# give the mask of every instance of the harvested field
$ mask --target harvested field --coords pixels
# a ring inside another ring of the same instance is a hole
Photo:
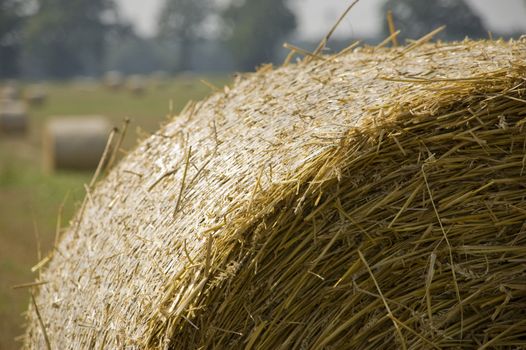
[[[43,349],[48,345],[65,349],[130,348],[361,349],[521,348],[526,346],[526,214],[524,174],[526,159],[526,140],[523,128],[526,115],[526,40],[423,44],[420,40],[401,48],[356,48],[331,56],[311,56],[299,63],[272,70],[269,66],[239,78],[234,85],[199,103],[192,103],[115,167],[86,197],[84,204],[54,250],[38,281],[34,302],[29,311],[25,348]]]

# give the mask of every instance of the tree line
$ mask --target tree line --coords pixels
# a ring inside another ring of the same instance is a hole
[[[132,24],[121,17],[114,0],[0,0],[0,78],[12,77],[65,78],[76,76],[96,76],[111,68],[131,72],[145,72],[161,68],[173,72],[187,71],[195,68],[233,70],[252,70],[259,64],[276,61],[278,49],[282,43],[295,33],[297,19],[286,0],[164,0],[158,19],[157,34],[152,38],[144,38],[137,34]],[[439,0],[428,2],[417,0],[386,0],[382,11],[392,10],[396,28],[402,31],[401,38],[416,38],[443,24],[449,28],[442,36],[443,40],[461,39],[465,36],[476,38],[485,37],[487,33],[481,20],[463,0]],[[389,35],[388,27],[384,26],[382,37]]]

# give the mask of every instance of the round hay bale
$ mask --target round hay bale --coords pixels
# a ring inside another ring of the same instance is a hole
[[[8,84],[1,89],[0,96],[0,100],[9,100],[13,101],[18,100],[21,96],[20,88],[16,82],[9,82]]]
[[[117,71],[109,71],[104,75],[103,80],[103,85],[112,90],[117,90],[121,88],[124,84],[124,79],[123,74]]]
[[[41,106],[45,103],[48,96],[46,89],[43,85],[34,85],[36,86],[32,86],[26,91],[25,96],[25,98],[30,106]]]
[[[45,124],[43,139],[43,155],[45,168],[50,171],[59,169],[80,170],[93,170],[97,167],[105,148],[111,128],[111,125],[106,118],[99,116],[79,116],[77,117],[57,117],[50,120]]]
[[[267,67],[238,79],[234,85],[200,103],[189,104],[182,113],[127,156],[91,191],[42,274],[34,304],[29,311],[25,348],[45,348],[44,330],[51,345],[67,349],[116,348],[143,349],[383,349],[522,348],[526,346],[526,188],[525,183],[526,41],[489,41],[423,45],[417,41],[409,46],[392,49],[359,48],[332,56],[314,57],[273,70]]]
[[[0,133],[8,135],[18,135],[25,134],[27,131],[29,122],[28,117],[26,105],[22,101],[5,100],[0,103]]]
[[[139,96],[144,94],[146,89],[146,85],[143,77],[139,75],[132,75],[127,79],[126,86],[129,91],[134,95]]]

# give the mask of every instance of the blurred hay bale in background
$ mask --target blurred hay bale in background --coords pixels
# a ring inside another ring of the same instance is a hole
[[[40,84],[36,85],[33,85],[27,88],[25,92],[24,96],[30,106],[40,106],[44,104],[45,103],[48,96],[47,91],[44,85]]]
[[[145,80],[142,76],[138,75],[130,75],[126,81],[126,87],[133,95],[138,96],[143,95],[145,92],[146,88],[146,84]]]
[[[124,79],[123,74],[117,71],[107,71],[103,78],[103,85],[112,90],[117,90],[121,88],[124,84]]]
[[[0,89],[0,100],[18,100],[21,96],[21,92],[17,82],[15,81],[8,81],[5,86]]]
[[[29,121],[26,105],[22,101],[12,100],[2,100],[0,103],[0,134],[11,135],[23,135],[27,133]]]
[[[44,166],[47,171],[63,169],[72,170],[94,170],[97,166],[105,148],[109,134],[111,130],[111,125],[107,119],[101,116],[70,116],[66,117],[56,117],[49,120],[45,125],[43,137],[43,152]]]
[[[121,161],[89,195],[41,275],[35,303],[29,311],[25,348],[45,349],[45,333],[52,347],[67,349],[113,348],[206,349],[375,349],[526,348],[526,225],[525,146],[526,94],[526,40],[516,42],[490,41],[422,45],[422,40],[396,49],[358,48],[330,56],[312,56],[298,63],[272,70],[268,66],[258,72],[240,77],[233,86],[199,103],[190,103],[180,114]]]

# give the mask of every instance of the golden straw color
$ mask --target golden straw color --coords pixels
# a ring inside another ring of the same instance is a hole
[[[429,44],[422,40],[405,47],[385,48],[355,47],[333,56],[305,60],[272,70],[267,66],[257,72],[241,76],[232,86],[188,107],[126,157],[95,185],[81,210],[58,243],[35,285],[35,299],[27,314],[26,349],[45,349],[70,349],[523,349],[526,343],[526,39],[515,41],[470,41]]]

